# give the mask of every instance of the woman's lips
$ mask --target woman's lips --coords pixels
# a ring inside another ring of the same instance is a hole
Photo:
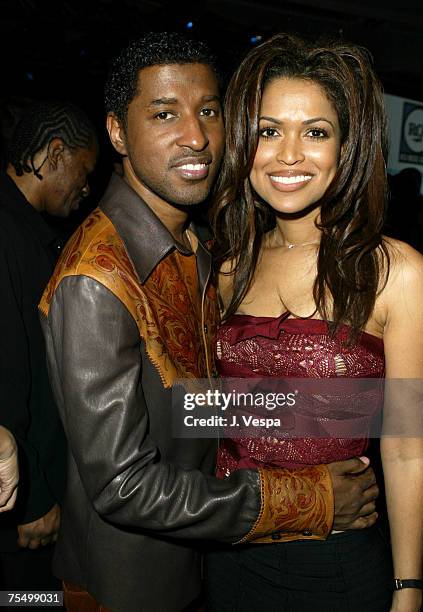
[[[294,174],[280,175],[276,174],[272,175],[269,175],[269,178],[273,187],[278,190],[284,192],[290,192],[295,191],[302,188],[307,185],[312,178],[311,174],[303,173],[305,174]]]

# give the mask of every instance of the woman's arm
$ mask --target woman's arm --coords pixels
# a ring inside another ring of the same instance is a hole
[[[407,245],[395,242],[388,283],[381,297],[386,313],[386,320],[383,337],[385,349],[387,385],[385,398],[383,436],[381,442],[381,450],[391,535],[395,578],[422,579],[423,539],[423,439],[422,435],[423,405],[423,257]],[[394,592],[392,612],[419,612],[422,599],[422,590],[408,588]]]

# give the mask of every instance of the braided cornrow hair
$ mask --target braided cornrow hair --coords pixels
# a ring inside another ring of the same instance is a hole
[[[34,156],[55,138],[60,138],[69,149],[84,148],[90,148],[96,141],[95,129],[88,118],[82,110],[70,103],[50,102],[37,102],[25,109],[25,113],[17,125],[8,145],[7,160],[14,168],[17,175],[22,176],[24,172],[33,172],[38,179],[42,180],[42,176],[39,171],[41,167],[36,168],[34,164]]]

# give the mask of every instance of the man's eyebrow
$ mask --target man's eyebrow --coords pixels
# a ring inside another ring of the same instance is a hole
[[[219,103],[221,102],[221,99],[219,95],[211,94],[212,95],[207,95],[202,98],[202,101],[206,102],[210,102],[215,101]]]
[[[154,107],[166,105],[174,105],[178,104],[177,98],[171,97],[163,97],[161,98],[155,99],[150,102],[148,106],[153,106]],[[216,101],[220,104],[221,100],[219,96],[214,94],[209,94],[211,95],[206,95],[201,98],[201,102],[209,102]]]
[[[158,99],[152,100],[149,104],[149,106],[174,105],[178,103],[176,98],[170,98],[164,97]]]

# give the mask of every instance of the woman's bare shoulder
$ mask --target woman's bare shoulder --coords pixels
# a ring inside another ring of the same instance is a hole
[[[410,313],[416,308],[420,309],[423,301],[423,255],[404,242],[388,237],[384,237],[384,244],[388,257],[384,257],[383,266],[387,272],[386,281],[378,299],[377,303],[385,313],[387,322],[396,312],[401,318],[405,312]]]
[[[388,286],[394,286],[400,282],[413,280],[423,282],[423,255],[406,243],[393,238],[384,236],[383,240],[389,259],[389,265]]]

